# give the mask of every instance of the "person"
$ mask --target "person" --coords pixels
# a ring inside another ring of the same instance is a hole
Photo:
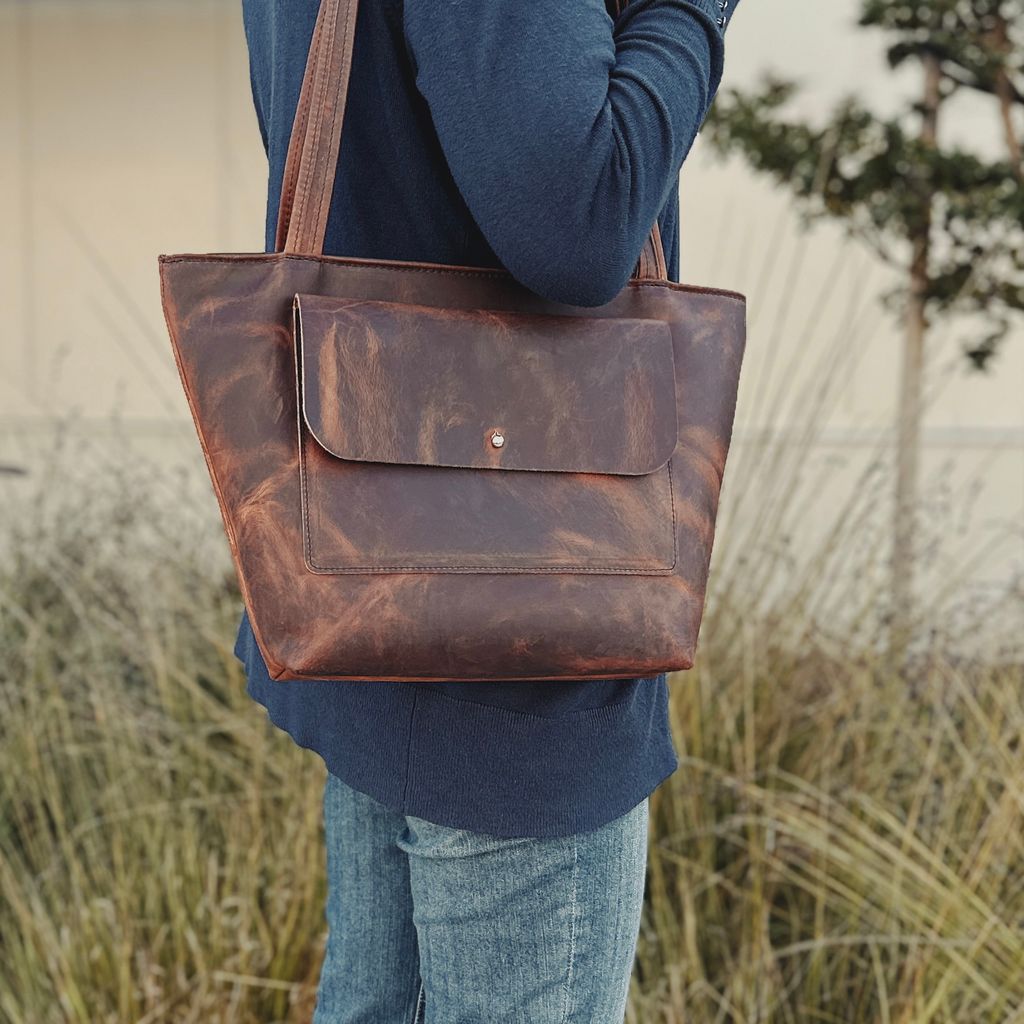
[[[442,682],[271,680],[243,611],[233,651],[246,668],[249,693],[297,743],[318,753],[328,768],[324,799],[328,940],[317,996],[314,1024],[619,1023],[623,1021],[644,898],[649,794],[679,766],[669,727],[667,677],[576,681]],[[606,303],[626,284],[656,218],[671,279],[679,280],[678,174],[722,78],[725,30],[739,0],[633,0],[620,11],[590,0],[364,0],[357,9],[352,71],[325,247],[328,254],[505,268],[526,287],[549,299],[587,307]],[[253,99],[269,165],[266,247],[272,249],[285,157],[319,0],[242,0]]]

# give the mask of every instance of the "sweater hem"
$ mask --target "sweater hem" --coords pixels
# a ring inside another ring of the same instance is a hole
[[[241,632],[234,653],[246,668],[248,694],[264,708],[271,724],[287,733],[298,746],[316,752],[330,773],[398,814],[415,816],[443,826],[506,838],[544,838],[570,835],[598,828],[633,808],[676,771],[678,760],[668,725],[668,685],[665,676],[640,681],[629,700],[550,718],[512,709],[459,699],[414,683],[283,681],[269,679],[255,644],[244,642]]]

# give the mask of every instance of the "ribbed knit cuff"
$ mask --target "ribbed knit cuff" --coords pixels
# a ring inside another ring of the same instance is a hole
[[[671,5],[681,11],[688,11],[704,30],[709,45],[708,64],[709,72],[707,102],[708,108],[718,90],[724,68],[724,34],[733,10],[741,0],[671,0]],[[660,0],[630,0],[623,4],[616,20],[617,26],[622,19],[631,18],[655,6]]]
[[[685,5],[692,9],[699,18],[707,32],[711,48],[711,56],[708,101],[709,107],[719,87],[724,69],[724,34],[733,9],[739,0],[685,0]]]
[[[706,16],[720,35],[724,33],[733,10],[737,5],[738,0],[684,0],[688,5],[696,9]]]

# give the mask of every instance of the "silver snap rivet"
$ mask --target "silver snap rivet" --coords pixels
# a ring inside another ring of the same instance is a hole
[[[505,436],[500,431],[494,430],[490,436],[490,443],[495,448],[501,448],[505,442]]]

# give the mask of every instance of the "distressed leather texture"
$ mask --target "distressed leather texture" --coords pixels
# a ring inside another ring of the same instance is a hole
[[[622,292],[601,308],[572,307],[543,300],[500,270],[322,255],[323,195],[331,193],[340,129],[345,90],[337,85],[351,58],[354,0],[323,0],[292,139],[294,154],[279,224],[285,251],[265,254],[161,256],[161,292],[174,355],[216,494],[253,630],[271,676],[276,679],[515,680],[641,677],[691,667],[703,609],[719,496],[732,429],[745,336],[745,299],[732,291],[681,286],[664,280],[664,258],[647,257]]]
[[[300,367],[299,426],[301,493],[306,564],[314,572],[405,571],[511,572],[516,570],[649,572],[672,570],[675,554],[669,460],[678,442],[671,330],[661,321],[550,315],[495,309],[463,309],[299,295],[294,306]]]
[[[398,303],[298,295],[295,308],[302,372],[302,407],[306,426],[324,449],[342,459],[437,466],[638,475],[650,473],[667,462],[676,445],[677,431],[672,343],[669,325],[657,321],[532,314],[505,310],[464,310]]]

